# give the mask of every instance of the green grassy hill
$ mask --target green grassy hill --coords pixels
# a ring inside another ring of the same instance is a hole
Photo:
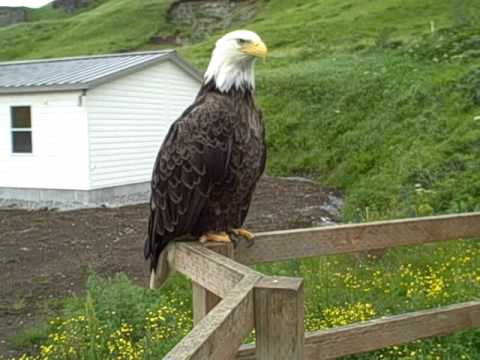
[[[138,49],[147,44],[150,37],[156,33],[167,32],[173,28],[165,21],[165,15],[171,1],[155,0],[144,0],[140,1],[126,0],[104,0],[90,9],[74,15],[68,15],[61,11],[53,9],[49,6],[34,11],[30,14],[30,18],[39,20],[20,24],[0,29],[0,60],[23,58],[39,58],[114,52]]]
[[[345,219],[353,221],[480,209],[480,36],[480,2],[473,0],[287,0],[264,0],[256,18],[244,26],[260,33],[272,51],[267,64],[258,64],[258,95],[267,120],[269,151],[268,173],[276,175],[309,175],[326,185],[340,188],[346,195]],[[103,0],[87,11],[71,16],[46,8],[33,13],[33,22],[0,29],[0,59],[30,58],[99,53],[154,48],[148,41],[155,34],[169,35],[184,30],[167,23],[166,12],[172,0]],[[180,52],[202,69],[206,66],[214,41],[220,33],[204,42],[183,47]]]

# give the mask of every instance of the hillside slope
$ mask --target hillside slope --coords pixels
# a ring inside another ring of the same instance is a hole
[[[48,6],[44,9],[32,12],[31,18],[40,20],[15,25],[0,29],[0,59],[4,60],[20,58],[39,58],[113,52],[138,49],[147,43],[151,36],[160,32],[167,32],[171,28],[164,19],[166,11],[172,1],[165,0],[144,0],[140,1],[126,0],[110,0],[104,2],[88,11],[84,11],[72,16],[55,10]]]
[[[480,3],[475,0],[382,0],[323,0],[264,0],[254,21],[245,26],[260,33],[272,51],[267,64],[258,64],[258,95],[267,120],[269,149],[268,172],[273,175],[309,175],[328,185],[343,189],[347,195],[346,220],[361,220],[480,209],[480,26]],[[40,21],[0,29],[0,57],[4,59],[72,55],[138,49],[151,49],[150,37],[157,34],[168,35],[182,30],[167,23],[166,14],[171,0],[110,0],[93,9],[74,16]],[[202,68],[206,66],[216,35],[202,43],[186,46],[180,50],[187,58]]]

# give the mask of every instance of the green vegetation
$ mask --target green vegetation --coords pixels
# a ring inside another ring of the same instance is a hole
[[[480,291],[480,249],[475,241],[457,241],[434,246],[425,246],[391,250],[378,259],[371,255],[359,258],[348,256],[337,256],[256,266],[258,270],[266,274],[303,277],[305,281],[305,330],[310,331],[345,325],[374,318],[441,306],[475,299]],[[167,287],[159,291],[152,291],[132,285],[126,277],[121,275],[112,280],[104,280],[92,275],[87,284],[87,296],[67,300],[63,312],[37,331],[33,330],[16,340],[23,348],[37,344],[39,348],[39,355],[24,355],[21,360],[110,359],[126,360],[160,359],[192,328],[190,283],[178,275],[169,279]],[[387,359],[394,360],[478,359],[480,355],[480,330],[461,333],[447,337],[430,339],[349,358],[360,360]]]
[[[38,16],[47,20],[23,23],[0,29],[0,59],[5,60],[23,58],[40,58],[114,52],[138,49],[149,41],[150,37],[160,32],[172,30],[170,26],[163,20],[170,1],[147,0],[142,1],[120,0],[99,2],[97,6],[88,11],[83,11],[73,16],[68,16],[63,12],[48,8],[37,11],[46,13]]]
[[[350,1],[294,2],[271,1],[250,27],[261,34],[272,49],[268,63],[259,67],[259,101],[266,115],[269,150],[268,172],[274,175],[308,175],[324,184],[342,189],[346,196],[345,221],[355,221],[475,210],[480,208],[480,131],[480,109],[478,59],[480,54],[479,29],[476,20],[480,18],[480,4],[473,1],[404,1]],[[202,60],[197,63],[204,67],[210,44],[201,44],[186,50],[187,57]],[[431,34],[431,22],[436,30]]]
[[[54,9],[51,5],[47,5],[37,9],[33,9],[27,8],[27,18],[28,22],[34,22],[48,20],[56,20],[61,19],[68,16],[68,14],[57,9]]]
[[[21,348],[38,345],[38,355],[31,356],[25,353],[19,359],[25,360],[70,359],[159,359],[192,329],[192,325],[190,284],[177,278],[172,279],[170,286],[161,291],[153,291],[135,286],[125,276],[120,274],[114,279],[106,280],[93,275],[88,278],[85,297],[66,299],[62,313],[37,329],[32,329],[12,340]]]
[[[91,10],[110,0],[91,0],[88,6],[84,8],[78,10],[74,13],[70,14],[64,11],[60,8],[54,8],[51,3],[40,8],[28,8],[27,18],[29,22],[35,22],[47,20],[56,20],[77,15],[80,13]]]
[[[345,221],[363,221],[399,217],[480,210],[480,3],[476,0],[322,0],[265,0],[257,17],[247,27],[260,33],[271,50],[268,63],[258,65],[258,95],[267,123],[269,152],[268,172],[273,175],[304,175],[313,177],[323,184],[341,189],[346,195]],[[344,324],[379,316],[433,307],[478,298],[480,283],[478,243],[459,242],[440,246],[393,250],[377,261],[358,261],[348,256],[262,266],[258,269],[266,273],[303,276],[306,280],[307,309],[306,328],[310,330]],[[65,333],[65,340],[79,335],[73,358],[123,358],[118,346],[112,354],[108,344],[116,336],[131,345],[139,358],[153,336],[147,330],[149,311],[154,314],[175,299],[184,299],[183,305],[178,304],[157,324],[165,331],[176,331],[175,335],[151,347],[156,355],[164,354],[190,327],[185,321],[178,329],[171,319],[184,318],[190,309],[188,283],[176,276],[166,291],[150,293],[133,286],[124,278],[111,281],[91,279],[86,297],[69,302],[64,313],[49,326],[50,337],[42,338],[39,330],[18,340],[22,345],[29,341],[44,345],[40,351],[50,353],[50,359],[68,359],[53,355],[55,334]],[[182,30],[171,27],[164,17],[171,1],[109,0],[79,14],[68,16],[46,9],[36,18],[43,20],[0,29],[0,58],[7,59],[73,55],[153,48],[147,41],[155,34],[169,35]],[[359,359],[478,359],[480,355],[480,331],[470,331],[450,337],[429,340],[355,357]],[[183,47],[180,52],[202,69],[206,66],[215,36],[204,42]],[[90,327],[80,335],[74,321],[87,321]],[[98,335],[101,340],[97,349],[91,340]]]
[[[374,318],[405,313],[413,311],[462,302],[478,298],[480,287],[480,263],[476,254],[480,254],[478,242],[458,241],[438,245],[434,247],[428,245],[390,250],[380,257],[373,255],[345,256],[333,256],[315,259],[257,266],[257,270],[266,274],[303,277],[305,281],[305,330],[311,331],[345,325]],[[400,360],[413,360],[478,359],[480,355],[480,330],[475,330],[457,334],[449,337],[428,339],[402,346],[396,346],[364,355],[346,357],[345,360],[373,360],[381,359]]]

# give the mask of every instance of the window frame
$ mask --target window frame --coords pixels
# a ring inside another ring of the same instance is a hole
[[[33,127],[32,106],[30,105],[10,105],[10,133],[11,145],[10,149],[11,151],[11,155],[16,156],[29,156],[33,155],[34,151],[33,140]],[[25,132],[30,133],[31,152],[14,152],[14,133]],[[14,122],[14,108],[29,108],[30,118],[30,128],[13,128]]]

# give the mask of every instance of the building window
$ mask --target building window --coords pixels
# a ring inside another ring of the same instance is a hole
[[[28,106],[19,106],[17,107],[12,107],[11,110],[12,146],[12,153],[32,153],[32,140],[31,117],[31,108]]]

